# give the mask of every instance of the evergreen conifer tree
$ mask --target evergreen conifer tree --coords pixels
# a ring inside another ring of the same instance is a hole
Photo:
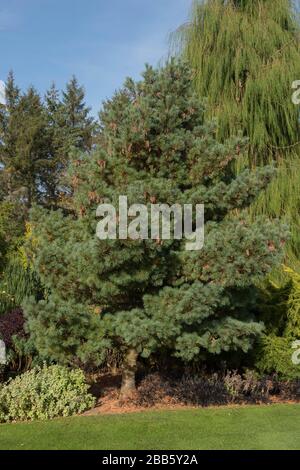
[[[71,143],[70,135],[71,129],[67,127],[63,104],[60,97],[60,93],[53,82],[46,94],[44,100],[45,111],[47,116],[48,130],[50,143],[49,150],[52,156],[51,180],[52,186],[52,194],[51,201],[52,205],[57,206],[60,202],[60,192],[61,194],[60,181],[61,177],[67,166],[69,161],[69,154],[71,150]]]
[[[55,195],[54,199],[57,205],[64,205],[66,192],[65,181],[62,185],[62,177],[70,160],[70,155],[73,149],[78,149],[82,151],[90,151],[96,131],[96,123],[93,117],[90,116],[90,110],[85,103],[85,93],[83,87],[79,85],[77,80],[74,76],[67,85],[62,97],[54,84],[52,84],[45,97],[45,105],[48,118],[48,124],[51,142],[51,152],[53,160],[52,177],[52,183],[54,183],[54,191]]]
[[[70,139],[66,142],[70,149],[72,146],[80,149],[84,151],[92,149],[92,139],[95,129],[95,121],[90,115],[90,108],[85,105],[85,92],[83,87],[79,85],[77,78],[74,75],[71,80],[67,84],[66,89],[63,93],[62,104],[62,109],[64,120],[64,125]]]
[[[0,200],[3,200],[7,196],[12,194],[12,171],[6,171],[7,162],[13,159],[16,153],[16,145],[17,135],[16,133],[17,129],[12,126],[12,120],[20,99],[20,89],[16,86],[14,76],[12,71],[10,71],[7,78],[5,91],[6,97],[6,105],[0,105]]]
[[[37,348],[42,354],[63,362],[77,363],[92,360],[100,363],[107,348],[116,348],[124,355],[122,393],[124,397],[134,389],[136,364],[139,356],[147,357],[161,349],[186,361],[230,350],[247,351],[262,330],[262,324],[255,318],[251,292],[253,284],[267,274],[280,257],[286,233],[283,227],[266,219],[250,222],[244,210],[270,182],[274,173],[273,167],[262,167],[253,172],[246,170],[236,177],[230,162],[243,157],[244,139],[237,137],[219,143],[216,139],[216,126],[204,118],[204,106],[193,91],[191,70],[183,64],[173,61],[161,69],[147,67],[140,82],[128,79],[123,89],[105,104],[101,114],[102,146],[90,154],[78,153],[74,157],[68,173],[73,192],[72,215],[35,207],[31,213],[32,236],[27,245],[27,252],[48,293],[43,301],[28,300],[25,307],[29,330]],[[156,238],[141,240],[123,239],[99,240],[96,235],[97,220],[96,209],[101,202],[109,202],[118,207],[119,195],[128,195],[128,204],[141,203],[150,208],[153,203],[180,204],[205,204],[205,242],[202,251],[186,251],[186,240]]]
[[[47,197],[47,186],[51,176],[51,155],[49,152],[49,137],[47,127],[47,121],[43,105],[40,98],[35,89],[31,87],[20,99],[18,104],[14,112],[11,117],[10,124],[12,132],[15,136],[15,154],[11,156],[4,161],[4,172],[9,172],[11,176],[12,186],[14,193],[26,201],[26,205],[29,209],[33,202],[43,201],[44,194]]]

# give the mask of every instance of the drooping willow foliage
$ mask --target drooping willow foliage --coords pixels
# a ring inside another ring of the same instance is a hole
[[[292,83],[296,80],[300,80],[300,28],[294,3],[288,0],[199,0],[194,2],[188,22],[176,31],[172,37],[172,46],[176,48],[175,52],[185,57],[195,70],[195,85],[200,95],[207,97],[209,117],[216,116],[218,123],[218,138],[223,139],[240,131],[249,138],[249,162],[252,167],[275,160],[279,168],[278,177],[252,209],[253,214],[266,213],[273,217],[283,216],[291,226],[292,238],[287,249],[289,264],[294,266],[298,263],[300,252],[300,139],[299,108],[292,103]]]

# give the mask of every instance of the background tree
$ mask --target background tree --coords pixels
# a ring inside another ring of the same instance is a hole
[[[75,155],[69,170],[69,178],[73,188],[73,214],[66,216],[60,211],[49,212],[37,207],[31,213],[32,239],[27,246],[27,252],[49,294],[40,303],[32,299],[25,305],[29,331],[39,352],[58,361],[100,361],[107,346],[117,348],[124,355],[122,395],[126,395],[134,389],[136,364],[139,356],[147,357],[161,348],[185,361],[230,350],[248,351],[263,326],[256,320],[248,289],[268,272],[279,257],[285,233],[282,228],[266,219],[250,222],[243,211],[271,180],[274,170],[268,167],[251,172],[246,170],[236,177],[229,163],[242,157],[243,140],[234,137],[221,144],[215,139],[216,128],[213,123],[204,120],[204,107],[193,91],[191,71],[185,65],[172,62],[160,70],[146,69],[141,82],[127,81],[123,89],[105,104],[101,117],[103,146],[89,156],[85,153]],[[185,251],[185,240],[119,240],[99,240],[96,236],[96,208],[103,200],[118,206],[118,197],[127,193],[129,203],[143,203],[150,207],[150,203],[205,203],[205,245],[202,251]]]
[[[74,75],[71,80],[67,84],[66,89],[63,93],[62,104],[62,109],[64,120],[64,126],[69,134],[69,141],[67,141],[68,148],[75,147],[84,151],[91,150],[93,141],[93,138],[96,128],[95,120],[90,115],[90,108],[85,105],[85,92],[83,87],[78,84],[77,78]]]
[[[75,76],[71,79],[62,95],[53,84],[47,92],[43,101],[32,86],[26,93],[21,93],[19,89],[15,84],[13,73],[10,72],[6,84],[6,107],[0,105],[0,175],[2,199],[8,198],[21,201],[29,208],[34,201],[46,205],[57,205],[59,197],[58,182],[68,163],[69,155],[72,149],[76,148],[82,151],[88,151],[92,148],[93,138],[97,128],[95,120],[90,114],[90,108],[86,107],[84,89],[79,85]]]
[[[277,178],[272,182],[267,191],[260,196],[252,209],[253,215],[264,214],[277,217],[282,215],[291,226],[292,237],[287,247],[288,263],[299,268],[300,240],[299,214],[300,210],[300,161],[299,157],[300,143],[299,108],[292,103],[292,83],[300,78],[300,61],[299,24],[293,4],[290,0],[207,0],[195,1],[188,21],[174,34],[172,42],[179,54],[186,59],[195,72],[194,83],[199,96],[206,96],[208,103],[207,112],[209,117],[216,117],[218,121],[218,138],[224,140],[240,131],[250,139],[248,162],[252,168],[270,161],[276,160],[279,170]]]
[[[45,98],[45,103],[48,120],[49,131],[51,136],[51,150],[55,164],[55,169],[53,176],[55,180],[55,192],[57,204],[62,205],[67,189],[62,182],[62,177],[67,167],[72,150],[77,149],[88,152],[91,150],[93,143],[98,131],[98,127],[96,121],[90,114],[90,109],[85,103],[85,95],[84,88],[78,84],[76,77],[74,77],[66,84],[66,90],[62,92],[62,98],[54,83],[47,92]]]
[[[40,289],[36,277],[22,256],[22,245],[24,241],[26,222],[28,218],[28,212],[33,202],[48,207],[63,205],[61,196],[66,190],[60,185],[60,180],[67,166],[71,150],[76,147],[82,151],[89,151],[95,127],[95,120],[89,116],[90,111],[84,103],[84,91],[75,78],[70,81],[62,98],[61,94],[53,84],[43,100],[32,86],[23,94],[15,83],[14,75],[10,71],[6,83],[6,106],[0,105],[0,295],[0,312],[5,312],[21,303],[24,296]]]
[[[48,182],[50,185],[51,175],[49,169],[51,166],[51,155],[49,152],[49,137],[47,127],[47,120],[42,103],[39,96],[33,88],[29,88],[26,94],[19,97],[18,101],[13,108],[8,107],[7,111],[8,115],[3,133],[3,137],[1,148],[2,177],[7,187],[7,194],[10,199],[18,200],[22,200],[27,208],[30,208],[33,202],[42,201],[47,193]]]
[[[13,72],[11,71],[8,76],[6,84],[6,106],[0,104],[0,184],[0,199],[2,200],[7,196],[11,196],[12,192],[12,181],[11,183],[12,176],[10,171],[6,171],[5,166],[6,162],[14,158],[16,151],[16,143],[17,135],[15,134],[16,130],[11,123],[20,99],[20,89],[16,86]]]

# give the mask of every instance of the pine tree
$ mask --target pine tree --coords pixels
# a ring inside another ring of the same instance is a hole
[[[300,162],[299,158],[300,142],[299,108],[292,103],[292,83],[300,78],[300,60],[299,25],[291,0],[206,0],[194,2],[189,21],[178,30],[173,37],[173,43],[178,49],[178,53],[186,59],[195,72],[194,83],[199,96],[206,96],[208,103],[207,112],[209,117],[216,117],[218,121],[218,138],[223,140],[237,133],[240,129],[250,142],[248,156],[249,166],[254,167],[275,160],[280,170],[266,193],[262,194],[251,210],[254,217],[258,214],[278,217],[282,215],[291,226],[293,236],[287,247],[289,263],[294,266],[299,265],[300,243],[299,231],[300,193]]]
[[[0,105],[0,200],[3,200],[7,195],[11,196],[13,191],[12,186],[12,171],[6,171],[6,165],[8,161],[14,158],[16,151],[17,129],[12,126],[12,120],[20,99],[20,89],[16,86],[14,76],[12,71],[10,71],[7,78],[6,85],[6,106]]]
[[[51,204],[54,206],[58,205],[60,201],[60,192],[61,194],[60,181],[61,177],[67,166],[69,161],[70,145],[70,135],[71,129],[67,127],[64,112],[64,107],[60,97],[60,93],[53,82],[46,94],[44,100],[45,111],[47,116],[47,121],[50,144],[49,148],[52,158],[51,178],[52,190]]]
[[[65,103],[62,102],[60,93],[53,83],[43,101],[32,86],[26,93],[22,93],[15,83],[14,74],[10,72],[6,82],[6,106],[0,106],[0,313],[20,303],[23,292],[29,294],[35,290],[37,283],[34,275],[20,257],[20,248],[24,239],[26,221],[28,217],[28,210],[35,201],[46,207],[56,207],[62,203],[61,194],[67,189],[62,187],[60,180],[68,164],[71,148],[76,146],[82,150],[87,150],[88,134],[92,137],[92,120],[88,115],[89,111],[84,104],[84,92],[74,79],[65,98]],[[75,123],[75,127],[70,124],[70,112]]]
[[[16,107],[19,101],[20,95],[20,91],[19,87],[15,84],[15,80],[13,71],[10,71],[7,78],[6,85],[5,93],[6,97],[6,107],[8,111],[8,112],[12,112]]]
[[[21,199],[25,202],[27,208],[30,208],[33,202],[43,201],[43,197],[47,195],[47,187],[51,170],[51,156],[49,153],[49,139],[47,127],[47,121],[42,102],[35,89],[31,87],[26,93],[20,97],[19,102],[11,116],[9,122],[9,133],[14,136],[14,143],[15,149],[13,154],[8,154],[4,159],[4,167],[3,172],[10,175],[10,194],[16,198]]]
[[[123,89],[105,104],[101,114],[102,146],[90,155],[76,153],[68,172],[73,191],[73,213],[67,216],[61,211],[46,211],[36,206],[31,213],[32,240],[28,242],[27,252],[48,292],[47,298],[37,303],[32,299],[25,304],[29,331],[39,351],[57,361],[102,361],[106,348],[116,348],[124,355],[122,393],[124,397],[134,389],[137,360],[140,356],[147,357],[161,349],[186,361],[231,350],[248,351],[263,326],[255,317],[249,291],[255,282],[265,276],[279,259],[286,232],[282,226],[264,219],[250,222],[244,210],[270,182],[274,173],[273,167],[262,167],[253,172],[245,170],[237,177],[230,163],[243,157],[244,140],[238,136],[220,143],[216,140],[216,125],[204,119],[205,108],[193,91],[191,71],[184,64],[173,62],[158,70],[147,67],[140,82],[128,79]],[[110,202],[117,208],[120,195],[128,195],[128,204],[143,203],[150,209],[152,203],[205,204],[205,243],[202,251],[186,251],[186,240],[164,239],[160,236],[145,240],[99,240],[96,236],[96,209],[100,202]]]
[[[21,157],[19,148],[21,128],[18,123],[22,122],[23,129],[26,124],[20,117],[20,110],[24,108],[21,103],[24,99],[15,83],[14,76],[10,71],[6,83],[6,106],[1,107],[0,112],[0,314],[20,304],[23,299],[22,294],[30,284],[33,275],[26,269],[21,261],[19,251],[22,244],[25,230],[26,210],[26,196],[23,190],[25,181],[17,175],[17,160]],[[33,293],[33,289],[29,288],[26,293]],[[25,144],[29,144],[28,139]]]
[[[53,83],[42,101],[32,86],[27,93],[21,93],[19,88],[15,84],[14,75],[10,71],[6,85],[6,107],[0,105],[0,198],[21,199],[30,207],[32,201],[54,206],[58,204],[61,190],[58,186],[59,181],[69,162],[69,155],[73,148],[85,151],[90,151],[97,128],[95,121],[90,115],[90,110],[84,102],[85,96],[84,89],[78,83],[75,77],[68,83],[61,100],[61,94]]]
[[[62,181],[62,176],[67,168],[72,150],[77,149],[84,151],[90,151],[97,128],[95,120],[90,115],[90,110],[85,103],[85,93],[83,87],[79,85],[77,80],[74,76],[67,85],[66,89],[63,93],[62,99],[59,91],[53,83],[45,96],[45,105],[48,118],[48,124],[51,142],[51,152],[53,161],[52,178],[55,183],[53,192],[55,193],[54,202],[58,205],[65,205],[65,197],[67,189]]]
[[[84,151],[92,149],[92,139],[95,128],[95,124],[94,120],[90,115],[90,108],[85,105],[85,92],[83,87],[78,84],[77,78],[74,75],[71,80],[67,84],[66,89],[63,93],[62,103],[63,107],[64,124],[69,136],[69,139],[67,143],[67,149],[70,150],[72,146]]]

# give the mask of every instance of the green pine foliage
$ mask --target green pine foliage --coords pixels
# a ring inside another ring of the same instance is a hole
[[[193,90],[191,70],[186,65],[172,61],[159,71],[147,66],[140,83],[128,79],[122,89],[104,105],[101,115],[101,146],[90,155],[77,152],[69,169],[69,183],[72,187],[72,212],[68,215],[63,211],[49,211],[36,206],[31,213],[32,236],[27,245],[27,253],[48,292],[47,298],[37,303],[33,298],[25,306],[29,330],[40,353],[62,362],[90,361],[101,362],[107,348],[115,348],[124,355],[123,391],[133,388],[136,361],[139,356],[147,357],[162,349],[184,361],[232,350],[248,351],[264,326],[256,320],[247,289],[267,274],[280,259],[286,234],[285,228],[264,218],[251,222],[244,211],[270,182],[275,170],[269,166],[252,171],[246,170],[236,176],[231,163],[244,158],[244,140],[239,137],[227,139],[221,144],[216,138],[216,124],[205,119],[205,107]],[[205,245],[201,251],[185,251],[186,240],[130,240],[99,240],[96,236],[96,208],[100,202],[110,202],[117,207],[119,195],[128,195],[128,206],[134,203],[150,204],[157,202],[170,204],[205,203]]]
[[[291,226],[293,236],[287,247],[289,264],[293,266],[299,265],[300,241],[299,233],[300,191],[300,165],[299,161],[300,141],[299,108],[292,103],[292,83],[300,78],[300,61],[299,24],[292,2],[288,0],[246,0],[242,1],[207,0],[195,1],[188,21],[173,35],[172,42],[178,53],[186,59],[195,72],[194,83],[199,96],[207,97],[208,105],[207,110],[209,117],[216,117],[218,122],[218,138],[223,140],[240,131],[249,138],[248,164],[254,168],[259,165],[275,160],[280,171],[265,193],[261,195],[251,209],[253,216],[264,214],[274,217],[284,217]],[[242,161],[238,165],[239,170],[243,165]]]

